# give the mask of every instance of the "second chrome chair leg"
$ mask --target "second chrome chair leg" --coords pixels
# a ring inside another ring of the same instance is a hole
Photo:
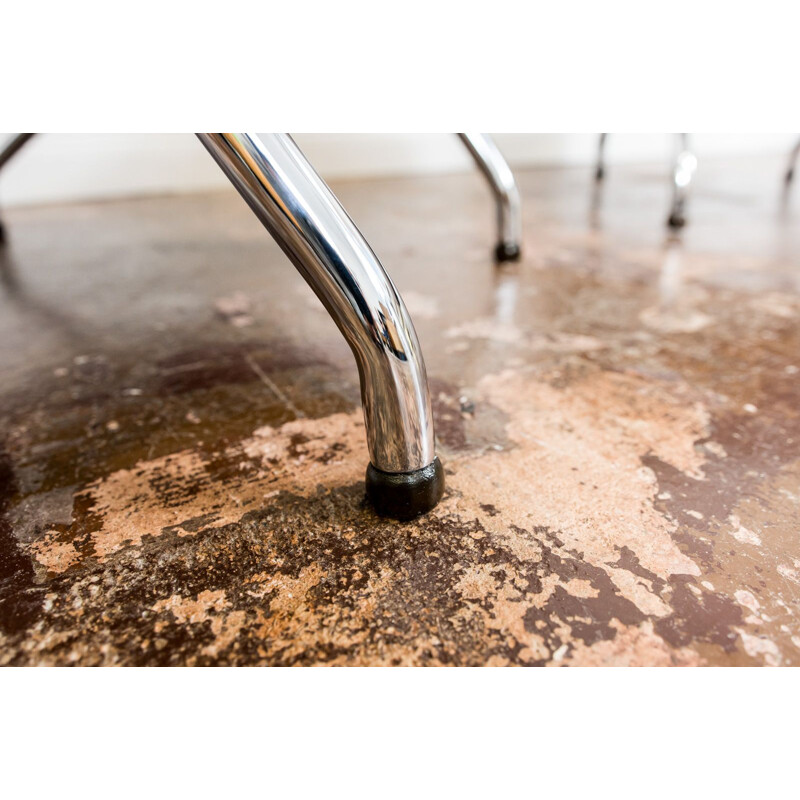
[[[671,228],[676,229],[683,227],[686,223],[685,209],[691,180],[697,167],[697,160],[695,156],[689,149],[688,133],[678,134],[678,147],[673,165],[672,176],[673,197],[670,212],[667,223]]]
[[[358,366],[370,457],[367,473],[367,493],[379,513],[398,518],[411,518],[432,509],[441,497],[444,485],[443,467],[435,456],[433,422],[425,367],[416,333],[405,305],[371,248],[341,205],[287,134],[250,134],[214,133],[197,135],[248,204],[319,297],[351,347]]]
[[[488,181],[496,201],[497,215],[497,242],[495,254],[498,261],[511,261],[518,260],[521,254],[522,236],[521,202],[518,188],[512,172],[496,145],[488,135],[477,133],[459,133],[458,135],[469,151],[477,165]]]

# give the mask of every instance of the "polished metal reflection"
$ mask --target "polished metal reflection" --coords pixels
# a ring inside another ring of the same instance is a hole
[[[353,351],[359,370],[370,457],[374,467],[387,472],[411,472],[427,466],[435,460],[433,425],[425,368],[416,333],[405,305],[383,267],[347,213],[287,134],[210,133],[197,135],[268,230],[284,250],[328,310]]]
[[[522,222],[520,194],[511,169],[494,142],[488,135],[479,133],[459,133],[458,136],[465,145],[479,168],[488,181],[496,201],[498,247],[506,250],[510,253],[519,252],[522,246]]]

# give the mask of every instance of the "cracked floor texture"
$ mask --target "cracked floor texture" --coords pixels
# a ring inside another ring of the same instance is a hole
[[[233,190],[221,193],[7,210],[8,240],[0,259],[0,665],[800,665],[800,426],[798,378],[800,371],[800,196],[782,200],[779,159],[701,162],[684,232],[671,239],[662,227],[670,198],[666,165],[611,169],[599,193],[588,169],[519,172],[525,218],[525,254],[519,265],[497,268],[491,263],[493,207],[479,174],[335,183],[333,188],[370,242],[408,302],[423,347],[432,388],[438,444],[449,486],[437,510],[409,524],[378,519],[364,503],[366,449],[356,369],[349,350],[312,293]]]

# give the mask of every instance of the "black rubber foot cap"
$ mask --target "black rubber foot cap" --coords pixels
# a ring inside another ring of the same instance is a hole
[[[516,261],[520,259],[521,253],[520,247],[514,243],[504,243],[498,244],[495,250],[495,257],[498,262]]]
[[[430,465],[414,472],[406,473],[390,473],[377,469],[370,462],[366,474],[366,483],[367,497],[379,515],[401,520],[410,520],[433,509],[441,499],[444,489],[444,471],[438,456]]]
[[[679,229],[685,226],[686,222],[686,218],[681,214],[671,214],[668,219],[668,226],[673,229]]]
[[[1,220],[0,222],[0,245],[4,244],[6,240],[6,235],[5,228]]]

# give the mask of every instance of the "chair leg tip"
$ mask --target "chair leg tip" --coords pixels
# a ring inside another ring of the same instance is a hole
[[[400,520],[410,520],[428,512],[436,506],[441,498],[444,490],[444,470],[437,456],[430,465],[410,473],[390,473],[377,469],[370,462],[366,474],[366,490],[369,501],[379,515]]]
[[[517,243],[502,242],[497,245],[495,252],[495,258],[497,262],[503,262],[518,261],[521,256],[521,248]]]
[[[674,212],[669,216],[667,223],[670,228],[675,229],[679,229],[683,228],[686,224],[686,219],[684,215],[680,213]]]

